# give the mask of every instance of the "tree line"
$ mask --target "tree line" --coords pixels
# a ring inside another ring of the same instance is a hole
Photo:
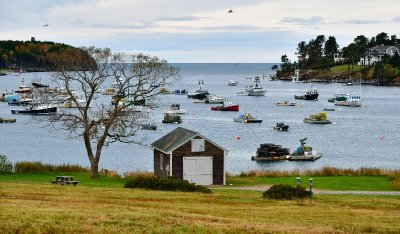
[[[57,60],[61,54],[70,53],[83,53],[84,51],[78,48],[73,47],[62,43],[57,43],[45,41],[46,42],[34,41],[19,41],[8,40],[4,41],[0,41],[0,68],[15,69],[33,69],[46,70],[44,71],[54,70],[55,64]],[[87,53],[86,59],[90,59],[90,57]]]
[[[281,64],[279,69],[277,65],[272,68],[277,71],[277,76],[284,76],[292,72],[296,69],[305,70],[316,70],[328,72],[332,66],[340,64],[348,64],[348,70],[354,69],[354,65],[362,58],[370,59],[377,53],[370,48],[383,44],[386,46],[395,46],[400,49],[400,39],[398,39],[396,35],[389,36],[386,32],[382,32],[370,38],[363,35],[360,35],[354,38],[353,42],[339,50],[339,46],[334,36],[329,36],[327,40],[324,35],[319,35],[315,38],[308,41],[310,42],[302,41],[298,43],[296,53],[298,61],[293,63],[286,54],[281,56]],[[386,83],[390,83],[394,79],[396,75],[394,71],[396,68],[400,69],[400,55],[396,52],[394,56],[391,57],[387,55],[379,62],[375,63],[373,67],[364,64],[363,71],[365,74],[369,70],[373,69],[373,73],[372,77],[381,77],[386,78]],[[342,61],[335,62],[334,57],[335,54],[341,54]]]

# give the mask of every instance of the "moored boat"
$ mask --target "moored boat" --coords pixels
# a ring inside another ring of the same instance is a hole
[[[218,111],[239,111],[239,105],[237,104],[233,104],[233,103],[229,101],[227,101],[223,102],[223,105],[219,106],[211,107],[211,110]]]
[[[20,97],[17,95],[7,94],[3,93],[2,98],[1,96],[0,101],[5,102],[15,102],[19,101]]]
[[[25,94],[33,92],[32,91],[32,87],[26,86],[24,83],[24,79],[22,79],[21,83],[17,90],[13,91],[16,93],[21,93]]]
[[[304,123],[317,124],[329,124],[333,123],[331,121],[327,119],[327,115],[326,112],[322,112],[315,114],[311,115],[303,120]]]
[[[295,100],[296,99],[309,100],[318,100],[319,93],[318,92],[317,88],[312,85],[311,88],[304,91],[303,95],[294,95]]]
[[[182,122],[182,120],[181,116],[174,114],[165,114],[163,119],[162,122],[163,123],[178,123],[178,124]]]
[[[188,98],[196,99],[200,100],[204,100],[211,94],[207,91],[209,90],[204,90],[203,88],[204,82],[205,81],[201,80],[199,82],[199,87],[196,91],[195,89],[195,94],[187,95]]]
[[[18,100],[13,100],[8,102],[8,105],[19,106],[24,106],[31,105],[35,104],[34,100],[31,98],[22,98]]]
[[[276,102],[275,105],[278,106],[294,106],[297,104],[295,102],[283,101],[281,102]]]
[[[81,108],[85,106],[87,102],[87,100],[83,99],[77,99],[76,102],[71,99],[67,99],[62,105],[62,107],[67,108]]]
[[[238,81],[234,80],[230,80],[228,84],[228,86],[236,86],[240,83]]]
[[[358,107],[361,107],[361,96],[357,95],[355,95],[352,93],[350,93],[343,97],[343,100],[335,100],[335,105],[340,106]]]
[[[283,123],[285,122],[279,122],[275,124],[277,125],[273,127],[274,130],[283,131],[288,131],[289,127],[290,126]]]
[[[321,157],[322,155],[322,153],[320,153],[316,150],[306,145],[305,142],[308,139],[306,138],[300,140],[301,146],[298,147],[296,151],[295,151],[289,156],[289,160],[294,161],[313,161]]]
[[[23,114],[38,115],[42,115],[55,114],[57,111],[57,107],[53,106],[49,106],[39,105],[38,106],[34,105],[30,105],[25,108],[19,109],[15,109],[11,110],[11,113],[14,114]]]
[[[328,102],[335,102],[336,100],[339,101],[344,101],[346,100],[346,96],[349,94],[343,92],[339,92],[341,93],[334,94],[334,96],[328,99]]]
[[[171,105],[170,105],[169,109],[165,110],[164,113],[165,114],[175,115],[175,114],[179,115],[183,114],[187,114],[187,111],[183,109],[180,108],[180,104],[173,104]]]
[[[189,92],[185,89],[181,89],[183,90],[176,89],[178,90],[175,90],[175,94],[178,95],[187,95],[188,93]]]
[[[227,99],[223,97],[219,97],[214,95],[208,95],[205,101],[205,103],[210,104],[222,104],[227,101]]]
[[[235,123],[236,122],[249,123],[262,123],[262,120],[256,118],[247,113],[243,115],[239,115],[239,116],[234,118]]]
[[[335,108],[331,108],[325,107],[324,106],[323,111],[335,111]]]
[[[260,82],[260,78],[257,76],[254,78],[253,85],[251,86],[246,87],[245,91],[247,94],[247,96],[265,96],[267,90],[266,90],[261,86]]]
[[[16,119],[10,118],[0,118],[0,123],[15,123],[16,121]]]

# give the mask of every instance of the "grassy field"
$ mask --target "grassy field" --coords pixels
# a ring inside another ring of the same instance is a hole
[[[74,174],[76,180],[81,181],[77,187],[71,186],[50,185],[49,181],[54,178],[54,174],[26,174],[24,175],[0,175],[0,233],[192,233],[270,233],[274,232],[293,233],[366,233],[371,232],[400,233],[400,197],[331,195],[315,195],[311,205],[308,200],[300,201],[286,201],[264,200],[261,192],[230,190],[214,190],[212,194],[152,191],[137,189],[122,189],[125,179],[103,177],[99,180],[90,180],[88,174]],[[265,183],[270,181],[251,182],[248,177],[246,181],[241,180],[242,185]],[[322,177],[314,179],[316,186]],[[278,178],[269,178],[276,182],[280,182]],[[286,178],[288,182],[294,178]]]
[[[340,65],[331,67],[330,70],[331,72],[336,73],[340,73],[347,72],[348,70],[348,65],[346,64],[342,65]],[[353,66],[352,72],[353,71],[359,71],[361,67],[362,66],[360,66],[355,63]],[[351,66],[350,64],[350,68],[351,70]]]
[[[301,185],[304,187],[308,187],[308,183],[309,178],[313,178],[313,188],[317,189],[326,190],[352,190],[375,191],[385,191],[398,190],[393,187],[392,183],[388,177],[384,176],[324,176],[322,177],[301,177]],[[227,177],[227,184],[231,184],[235,186],[246,186],[268,184],[266,185],[281,184],[289,184],[295,186],[296,184],[296,177],[279,177],[275,178],[257,177]]]

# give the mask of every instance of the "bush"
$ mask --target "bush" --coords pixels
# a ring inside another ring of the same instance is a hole
[[[149,175],[142,176],[140,175],[132,179],[131,179],[125,183],[124,188],[143,188],[155,190],[172,191],[192,192],[211,193],[211,190],[206,187],[200,185],[196,185],[185,180],[183,180],[172,178],[160,179],[154,176],[147,176]]]
[[[278,185],[274,185],[262,194],[264,198],[276,199],[287,200],[291,200],[295,197],[303,199],[303,198],[310,197],[311,194],[310,191],[306,191],[304,187],[298,186],[300,187],[294,187],[290,185],[280,184],[276,184]]]
[[[89,169],[83,167],[79,165],[75,165],[65,164],[59,165],[45,164],[41,162],[30,162],[23,161],[19,162],[15,162],[15,173],[43,173],[64,172],[74,172],[76,173],[89,172]]]
[[[6,156],[2,155],[0,155],[0,173],[12,173],[13,171],[13,166],[11,162],[9,161],[8,160]]]

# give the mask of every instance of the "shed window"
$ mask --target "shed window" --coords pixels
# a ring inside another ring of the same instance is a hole
[[[191,143],[192,151],[193,152],[201,152],[205,151],[205,143],[204,139],[192,139]]]

